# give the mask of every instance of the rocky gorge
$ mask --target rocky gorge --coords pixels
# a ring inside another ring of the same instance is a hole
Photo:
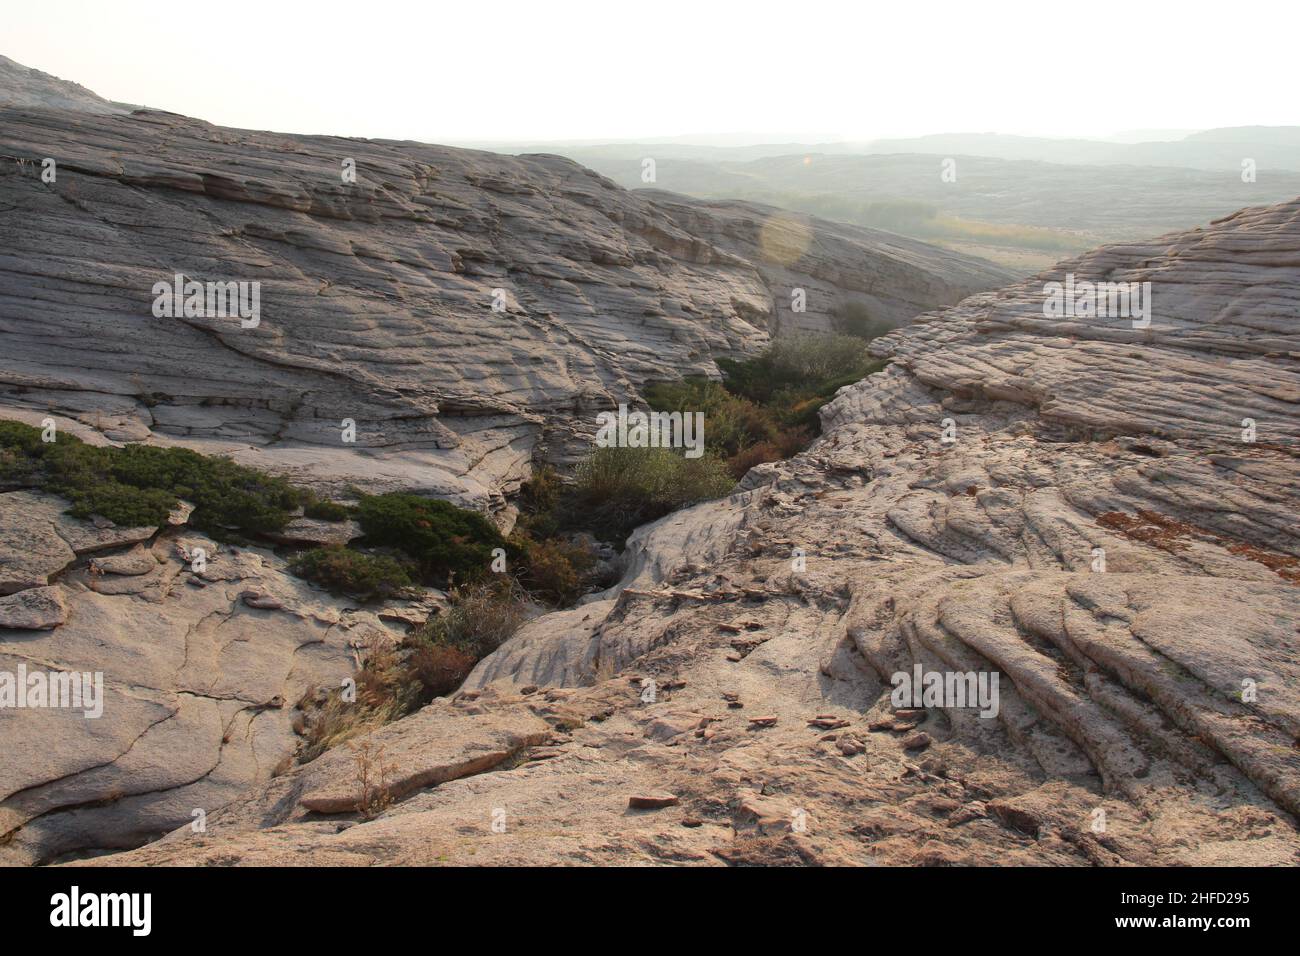
[[[0,418],[50,429],[99,448],[138,444],[218,454],[329,495],[402,490],[446,499],[512,525],[515,491],[540,463],[564,466],[589,447],[598,412],[639,397],[646,383],[695,373],[718,377],[715,358],[751,355],[790,329],[828,330],[837,309],[855,303],[891,325],[998,285],[1008,277],[990,264],[899,237],[749,205],[630,192],[559,156],[511,157],[418,144],[228,130],[186,117],[111,103],[55,78],[0,59]],[[302,731],[295,704],[349,677],[367,657],[444,607],[440,592],[364,604],[332,596],[294,576],[278,546],[346,541],[356,528],[297,518],[277,538],[230,545],[191,526],[184,506],[159,525],[119,527],[99,516],[73,517],[64,498],[29,488],[0,492],[0,654],[5,672],[102,673],[105,720],[88,720],[78,711],[0,708],[0,862],[45,863],[134,846],[202,817],[291,769]],[[155,287],[178,277],[203,283],[258,283],[261,315],[255,324],[227,315],[159,315]]]
[[[211,816],[204,836],[182,829],[147,847],[100,862],[143,864],[827,864],[1294,865],[1299,857],[1298,622],[1296,298],[1300,297],[1300,201],[1246,210],[1199,230],[1101,249],[1059,266],[1054,273],[964,301],[872,343],[893,365],[844,391],[824,411],[824,436],[796,459],[753,469],[733,496],[672,515],[634,534],[627,577],[605,596],[532,622],[480,666],[460,692],[374,734],[392,804],[376,816],[357,815],[366,794],[342,753],[293,770]],[[1042,312],[1043,283],[1069,274],[1154,284],[1155,318],[1146,330],[1117,319],[1050,320]],[[893,674],[924,671],[997,672],[1003,680],[995,718],[955,706],[894,706]]]
[[[528,622],[450,695],[369,734],[363,756],[340,747],[297,765],[296,702],[353,674],[373,652],[440,609],[440,594],[356,605],[295,578],[273,541],[225,544],[191,527],[184,507],[156,526],[130,528],[70,515],[62,498],[26,489],[0,493],[0,671],[103,672],[105,720],[75,711],[0,709],[0,862],[105,865],[883,864],[1294,865],[1300,861],[1300,541],[1295,522],[1300,495],[1300,200],[1246,209],[1201,228],[1099,248],[1019,283],[985,263],[906,239],[755,206],[625,190],[559,156],[510,157],[417,144],[254,133],[97,101],[5,60],[18,91],[0,111],[0,418],[53,425],[92,444],[182,446],[230,456],[317,489],[411,490],[472,507],[508,527],[518,487],[540,463],[566,466],[589,442],[596,414],[663,378],[718,374],[716,359],[752,354],[792,329],[827,330],[849,302],[901,327],[870,343],[887,368],[843,389],[821,412],[822,437],[793,459],[754,466],[730,495],[670,515],[633,533],[616,586]],[[261,282],[262,321],[152,315],[152,288],[173,275]],[[1151,319],[1046,316],[1044,288],[1067,277],[1152,284]],[[997,675],[996,709],[894,699],[896,677],[921,672]],[[291,540],[342,533],[301,518]],[[792,289],[806,291],[807,312],[791,311]]]

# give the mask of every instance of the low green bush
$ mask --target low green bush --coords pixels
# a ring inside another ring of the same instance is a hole
[[[644,389],[646,401],[652,409],[663,411],[701,411],[707,414],[736,398],[721,383],[701,376],[694,376],[676,380],[650,383]]]
[[[746,360],[720,359],[716,362],[724,374],[726,390],[762,405],[770,404],[775,393],[792,389],[814,389],[822,381],[856,373],[868,364],[865,341],[852,336],[803,334],[776,340],[759,356]]]
[[[300,555],[291,563],[290,570],[299,576],[314,582],[331,591],[356,597],[362,600],[382,599],[396,596],[413,584],[406,564],[390,556],[369,554],[338,545],[313,549]]]
[[[670,449],[654,448],[600,447],[578,465],[567,506],[570,510],[569,526],[586,528],[602,540],[622,543],[634,528],[680,508],[729,493],[735,484],[723,461],[709,454],[691,460]]]
[[[423,578],[433,583],[471,580],[490,570],[493,549],[504,546],[504,540],[495,527],[481,514],[456,507],[448,502],[405,493],[363,496],[356,511],[367,545],[397,548],[414,560]]]
[[[63,496],[71,502],[70,512],[80,518],[98,514],[122,526],[159,525],[177,504],[176,495],[164,489],[135,487],[118,481],[115,476],[115,462],[122,449],[91,446],[68,434],[61,434],[55,442],[43,443],[40,429],[17,422],[0,422],[0,472],[6,488],[31,487]]]
[[[684,413],[702,412],[704,416],[704,439],[706,451],[728,460],[747,447],[764,442],[778,441],[781,425],[768,411],[746,398],[732,394],[721,383],[702,378],[690,378],[674,382],[652,383],[645,391],[647,402],[653,410]]]
[[[14,422],[0,423],[0,480],[10,485],[39,488],[69,498],[73,514],[84,518],[97,513],[121,526],[160,525],[182,498],[196,505],[189,524],[220,538],[232,531],[261,532],[282,530],[304,495],[286,481],[237,464],[230,460],[183,449],[132,444],[121,447],[88,445],[70,434],[60,433],[55,443],[40,442],[40,429]]]
[[[40,470],[38,461],[19,450],[0,445],[0,492],[35,486],[39,482]]]
[[[83,519],[99,515],[122,527],[160,526],[178,503],[175,495],[159,489],[143,489],[111,481],[100,481],[84,489],[57,485],[52,488],[64,495],[72,502],[68,513]]]
[[[515,530],[516,536],[541,540],[554,537],[560,533],[560,504],[566,492],[565,486],[553,466],[543,464],[537,468],[530,479],[521,486],[517,502],[519,513]]]
[[[220,457],[203,455],[188,449],[129,445],[114,451],[113,477],[135,487],[167,490],[196,505],[189,522],[193,527],[218,534],[228,529],[257,533],[282,531],[303,499],[305,493],[282,478],[271,476]]]
[[[26,457],[37,457],[42,453],[44,445],[41,439],[41,430],[17,421],[3,420],[0,424],[0,449]]]
[[[848,302],[833,311],[832,320],[837,332],[843,335],[859,338],[869,341],[892,330],[894,326],[885,320],[873,317],[866,305],[859,302]]]
[[[764,355],[765,363],[780,386],[814,386],[819,383],[860,373],[871,361],[866,351],[866,342],[853,336],[835,334],[831,335],[803,334],[775,340]]]
[[[556,469],[548,464],[543,464],[536,469],[528,481],[521,486],[518,500],[520,508],[529,513],[535,513],[553,509],[558,503],[563,491],[563,483]]]
[[[716,362],[725,375],[721,383],[698,377],[649,385],[645,395],[652,409],[666,411],[702,411],[705,416],[705,446],[709,452],[723,458],[732,477],[738,480],[755,464],[788,458],[809,445],[820,432],[820,409],[838,390],[882,369],[887,363],[873,360],[866,350],[866,337],[888,327],[873,323],[863,309],[849,306],[842,310],[855,335],[799,335],[774,341],[762,354],[748,360],[720,359]]]
[[[304,505],[304,517],[316,520],[321,520],[331,522],[340,522],[346,520],[351,514],[349,507],[341,503],[329,500],[314,500]]]

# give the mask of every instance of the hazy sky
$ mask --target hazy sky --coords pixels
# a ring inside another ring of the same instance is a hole
[[[746,132],[757,141],[796,137],[806,141],[977,131],[1049,135],[1107,135],[1124,129],[1300,124],[1294,48],[1300,6],[1293,0],[1228,4],[1095,0],[1067,3],[978,0],[802,0],[726,2],[715,0],[461,0],[437,2],[227,0],[199,4],[176,0],[62,0],[58,4],[6,2],[0,54],[81,84],[108,98],[181,112],[227,126],[434,141],[607,139]]]

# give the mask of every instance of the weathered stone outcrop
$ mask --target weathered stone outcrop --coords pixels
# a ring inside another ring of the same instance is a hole
[[[0,598],[0,627],[15,629],[38,630],[49,629],[63,623],[67,617],[67,606],[58,587],[35,587]]]
[[[614,863],[1197,864],[1294,865],[1300,861],[1300,637],[1300,466],[1300,325],[1300,201],[1241,213],[1198,231],[1097,250],[1038,279],[969,301],[874,343],[891,367],[843,391],[824,412],[824,437],[797,459],[752,470],[735,496],[681,512],[637,533],[639,554],[622,586],[584,606],[534,621],[479,667],[463,692],[383,731],[414,754],[466,735],[466,714],[491,726],[533,715],[553,725],[553,738],[475,773],[406,795],[376,819],[310,817],[300,796],[324,785],[305,767],[215,815],[205,836],[182,830],[111,863]],[[1070,272],[1085,280],[1152,281],[1154,317],[1147,330],[1121,319],[1046,319],[1042,284]],[[999,677],[996,708],[963,707],[952,699],[891,704],[891,678],[921,670]],[[630,810],[630,799],[668,793],[677,804]],[[329,785],[347,791],[349,770],[337,767]],[[423,771],[414,755],[394,775]]]
[[[541,457],[560,461],[587,448],[597,412],[636,395],[648,380],[717,372],[714,357],[753,353],[782,327],[794,285],[808,293],[800,324],[825,329],[833,308],[852,300],[895,322],[1002,282],[1005,274],[986,263],[906,240],[812,220],[788,220],[771,208],[634,195],[559,156],[511,157],[408,143],[228,130],[170,113],[128,109],[0,56],[0,414],[92,442],[180,444],[282,474],[335,496],[352,488],[423,491],[512,520],[507,497]],[[445,605],[439,593],[359,612],[287,575],[284,560],[268,550],[223,548],[185,529],[186,505],[162,528],[123,528],[69,517],[62,499],[20,490],[0,495],[0,673],[103,674],[103,717],[50,708],[0,707],[0,862],[39,862],[136,845],[269,780],[298,746],[291,706],[306,692],[351,675],[363,647],[392,640]],[[258,283],[258,314],[157,313],[155,285],[179,276],[201,283]],[[356,523],[296,519],[275,540],[291,546],[346,542],[360,534]],[[394,747],[410,788],[452,779],[428,751]],[[489,757],[536,741],[535,727],[509,718]],[[349,788],[323,783],[309,805],[329,809],[348,803]],[[340,757],[322,758],[313,776],[339,771]],[[449,767],[472,734],[444,746]],[[187,562],[199,546],[210,558],[198,573]]]
[[[753,353],[780,327],[828,327],[832,310],[852,300],[895,323],[1006,281],[1008,275],[991,264],[889,234],[789,216],[769,207],[634,194],[568,160],[546,155],[514,157],[411,143],[229,130],[169,113],[140,110],[129,114],[0,107],[0,398],[0,412],[94,430],[114,441],[182,442],[337,493],[349,484],[382,490],[415,489],[498,513],[537,457],[563,461],[586,446],[598,411],[635,397],[648,380],[717,372],[713,358]],[[178,276],[201,283],[260,283],[258,324],[236,316],[156,316],[154,286]],[[795,286],[807,294],[807,313],[790,313]],[[56,162],[55,182],[41,180],[45,157]]]
[[[64,500],[30,492],[0,493],[0,569],[27,551],[41,561],[20,563],[15,581],[36,576],[40,582],[0,598],[0,673],[13,682],[20,676],[97,675],[102,688],[96,705],[73,707],[23,697],[27,707],[6,699],[0,713],[0,863],[44,862],[72,854],[132,847],[193,818],[194,811],[212,811],[288,765],[298,746],[293,707],[315,687],[338,687],[368,649],[399,640],[405,626],[384,623],[384,609],[357,610],[286,573],[285,560],[264,549],[223,546],[186,528],[116,529],[69,517]],[[207,565],[200,571],[189,560],[202,547]]]
[[[130,112],[128,107],[105,100],[86,88],[35,69],[24,66],[0,54],[0,107],[63,109],[105,114]]]

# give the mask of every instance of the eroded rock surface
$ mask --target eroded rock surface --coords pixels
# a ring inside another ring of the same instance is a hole
[[[204,836],[182,830],[110,863],[487,864],[1192,864],[1293,865],[1300,861],[1300,587],[1299,381],[1300,202],[1246,211],[1199,231],[1098,250],[1042,278],[974,299],[875,343],[892,366],[841,393],[824,412],[824,437],[797,459],[752,470],[736,496],[673,515],[637,533],[638,555],[623,586],[587,605],[533,622],[478,668],[463,692],[381,732],[404,748],[394,778],[419,780],[429,765],[478,770],[404,795],[375,819],[309,813],[302,796],[321,789],[354,793],[355,768],[303,766],[214,816]],[[1043,282],[1070,271],[1082,278],[1153,281],[1155,314],[1149,330],[1120,319],[1049,320],[1042,313]],[[889,680],[921,669],[999,676],[996,716],[951,704],[893,707]],[[552,727],[549,740],[482,767],[473,754],[504,749],[472,735],[536,717]],[[678,803],[639,811],[628,802],[643,794],[671,794]],[[459,759],[444,749],[463,739]]]
[[[554,156],[509,157],[408,143],[227,130],[170,113],[129,109],[0,57],[0,417],[44,424],[94,444],[146,441],[224,454],[336,496],[355,488],[427,492],[511,521],[507,497],[541,459],[560,461],[587,449],[597,411],[636,397],[645,382],[692,372],[716,376],[715,356],[752,354],[781,329],[796,285],[808,296],[798,324],[825,329],[835,307],[855,301],[893,322],[1001,283],[1006,276],[987,263],[877,232],[788,217],[763,207],[634,195],[571,162]],[[0,670],[104,675],[104,717],[51,709],[0,708],[0,860],[31,863],[133,845],[226,802],[282,769],[297,743],[289,710],[306,690],[350,675],[362,645],[394,639],[446,605],[439,592],[358,612],[287,575],[284,561],[267,550],[222,548],[184,528],[191,506],[184,503],[163,528],[125,529],[69,517],[63,500],[22,490],[0,496]],[[179,276],[199,282],[258,283],[258,316],[155,313],[156,286]],[[356,523],[297,519],[277,539],[291,546],[344,543],[360,534]],[[194,574],[187,561],[199,546],[210,556],[206,570]],[[436,773],[403,777],[424,786],[445,778]]]
[[[0,598],[0,627],[13,629],[36,630],[50,629],[64,622],[67,616],[67,607],[60,590],[55,587],[36,587]]]
[[[66,515],[68,503],[60,498],[35,492],[17,491],[0,494],[0,595],[45,585],[52,574],[61,570],[79,556],[149,540],[157,532],[156,528],[121,528],[109,525],[101,527],[92,522],[79,520]]]
[[[284,135],[222,128],[174,114],[142,110],[127,114],[0,107],[0,410],[33,423],[50,414],[63,426],[89,428],[114,441],[181,442],[338,494],[352,483],[373,490],[418,490],[498,513],[537,459],[567,460],[588,445],[597,412],[636,398],[646,381],[693,373],[717,376],[713,358],[754,353],[781,327],[828,328],[832,311],[847,302],[862,303],[883,320],[897,322],[1007,281],[1007,274],[988,263],[885,233],[790,216],[768,207],[631,193],[564,158],[546,155],[516,157],[403,142]],[[259,322],[247,328],[238,316],[156,316],[154,287],[179,275],[196,282],[259,282]],[[40,179],[43,158],[57,161],[56,182]],[[805,290],[807,312],[792,313],[794,288]]]
[[[11,580],[40,580],[0,599],[0,672],[15,680],[22,675],[96,675],[102,692],[84,706],[16,706],[13,700],[0,707],[0,863],[30,863],[139,844],[224,804],[285,768],[299,746],[292,708],[316,686],[337,687],[370,648],[399,640],[405,628],[388,626],[378,616],[384,609],[356,610],[286,573],[285,560],[265,549],[224,546],[182,526],[162,530],[103,527],[65,515],[67,502],[52,496],[18,491],[0,495],[0,539],[13,547],[0,553]],[[201,547],[208,557],[201,572],[188,560]],[[36,557],[15,569],[8,558],[24,552]]]
[[[105,100],[84,87],[18,63],[0,54],[0,106],[10,107],[64,109],[96,113],[127,113],[128,107]]]

